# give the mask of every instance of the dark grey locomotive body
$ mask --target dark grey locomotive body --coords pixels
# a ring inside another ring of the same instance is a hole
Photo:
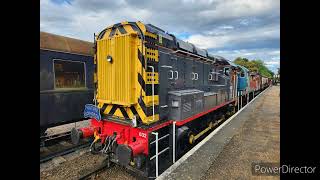
[[[44,133],[46,129],[55,126],[72,122],[83,120],[83,108],[85,104],[92,103],[94,96],[93,84],[94,74],[94,66],[92,52],[92,43],[41,32],[40,35],[40,135]]]
[[[196,47],[192,44],[178,39],[174,36],[166,33],[159,29],[155,28],[151,25],[147,25],[147,30],[156,34],[160,34],[162,38],[162,43],[158,45],[159,59],[157,66],[151,63],[147,65],[154,66],[159,73],[159,85],[157,91],[159,94],[159,111],[160,119],[164,120],[168,119],[173,120],[182,120],[215,107],[234,98],[234,85],[231,80],[230,74],[226,71],[227,67],[231,69],[231,66],[226,59],[218,59],[209,55],[207,51]]]

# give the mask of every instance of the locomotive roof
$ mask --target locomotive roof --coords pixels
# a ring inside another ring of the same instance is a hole
[[[235,68],[239,68],[238,65],[235,64],[229,60],[221,56],[208,54],[206,49],[202,49],[197,47],[193,44],[182,40],[176,37],[173,35],[166,32],[162,29],[158,27],[151,24],[147,24],[145,25],[147,30],[148,31],[156,34],[160,34],[161,36],[166,38],[170,40],[173,40],[174,38],[175,37],[176,41],[179,42],[183,41],[185,44],[186,45],[192,46],[198,51],[205,51],[201,53],[201,55],[210,59],[212,59],[216,60],[217,63],[224,65],[229,65]],[[207,53],[206,54],[206,55],[203,54]],[[247,68],[246,70],[248,71]]]
[[[195,48],[199,55],[206,57],[208,57],[207,55],[207,51],[206,49],[202,49],[197,47],[193,44],[189,42],[184,41],[180,39],[158,27],[151,24],[147,24],[145,25],[147,30],[148,31],[156,34],[160,34],[163,37],[167,39],[172,40],[175,38],[176,40],[181,42],[182,41],[186,44]]]
[[[40,32],[40,49],[44,49],[72,53],[93,56],[93,43],[86,41],[81,40],[67,37],[53,34],[45,32]]]
[[[239,66],[237,65],[231,61],[221,56],[215,55],[208,55],[210,56],[217,60],[219,62],[224,65],[228,65],[234,67],[235,68]]]
[[[172,35],[170,35],[163,30],[158,27],[155,26],[151,24],[145,24],[145,26],[147,30],[148,31],[155,34],[159,34],[166,38],[166,39],[173,40],[173,39]]]

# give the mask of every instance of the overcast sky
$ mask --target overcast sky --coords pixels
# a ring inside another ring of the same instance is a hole
[[[270,69],[276,72],[280,62],[280,0],[161,0],[157,1],[145,0],[40,0],[40,30],[43,31],[89,41],[93,42],[93,33],[97,33],[107,26],[124,21],[141,21],[144,23],[150,23],[167,31],[186,41],[190,42],[201,48],[208,49],[209,53],[222,56],[230,60],[234,60],[238,56],[250,59],[262,59]]]

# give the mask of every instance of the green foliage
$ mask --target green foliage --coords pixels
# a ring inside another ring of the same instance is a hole
[[[255,72],[259,72],[262,76],[267,76],[265,77],[273,78],[274,73],[266,67],[263,61],[261,60],[251,60],[251,61],[245,58],[244,58],[239,57],[234,60],[234,63],[245,67],[251,71]]]

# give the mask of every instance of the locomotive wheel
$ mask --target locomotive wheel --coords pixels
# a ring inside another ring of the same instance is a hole
[[[194,142],[194,137],[195,137],[193,133],[190,132],[189,137],[189,144],[191,144],[191,146]]]
[[[189,139],[190,131],[188,127],[187,126],[183,126],[183,127],[178,128],[176,136],[176,146],[177,144],[176,149],[177,157],[179,157],[188,149],[190,145],[188,141]]]
[[[212,129],[214,125],[213,126],[213,122],[209,122],[208,127],[210,127],[210,129]]]

